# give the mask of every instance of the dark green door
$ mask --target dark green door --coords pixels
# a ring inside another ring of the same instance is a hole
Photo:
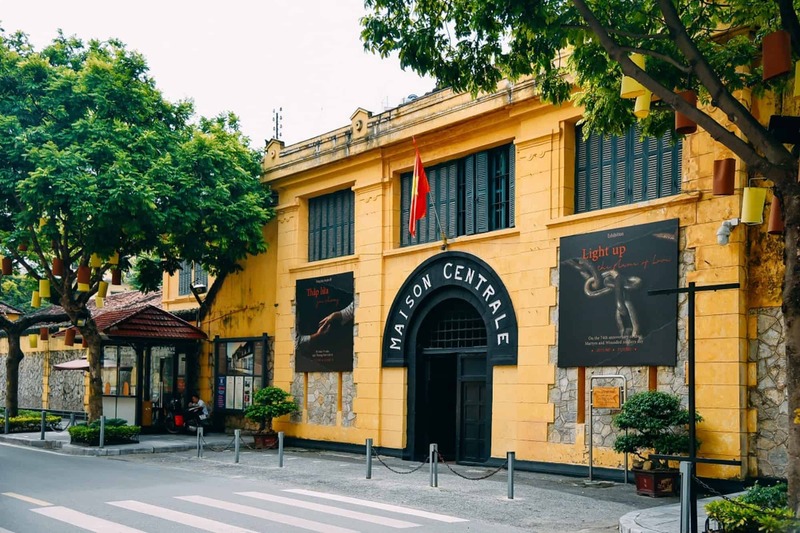
[[[489,439],[489,424],[487,408],[486,359],[485,354],[459,354],[459,389],[458,408],[459,414],[458,439],[458,460],[466,462],[485,462],[488,458],[490,446]]]

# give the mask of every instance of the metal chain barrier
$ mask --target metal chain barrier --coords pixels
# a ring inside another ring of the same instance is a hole
[[[373,448],[372,451],[373,457],[376,457],[380,463],[393,473],[404,475],[413,473],[419,470],[429,462],[429,458],[419,465],[408,471],[400,471],[392,467],[385,463],[378,453]]]
[[[47,429],[55,432],[62,433],[68,430],[75,422],[75,418],[70,418],[69,423],[68,421],[65,427],[63,424],[63,419],[56,423],[52,423],[47,425]]]
[[[235,443],[236,439],[234,436],[231,440],[227,445],[223,446],[210,446],[203,436],[201,439],[205,449],[214,452],[224,452],[231,449]],[[240,437],[240,442],[243,442],[241,438]]]
[[[784,520],[795,525],[800,525],[800,518],[789,518],[751,504],[733,499],[721,493],[702,481],[697,476],[692,476],[694,482],[713,495],[719,497],[728,502],[740,507],[749,509],[777,519]]]
[[[454,470],[445,460],[441,453],[437,452],[438,456],[440,462],[446,466],[452,473],[463,479],[473,481],[483,480],[488,478],[496,474],[508,466],[508,459],[503,464],[493,471],[488,474],[482,476],[476,477],[469,477],[462,474]]]

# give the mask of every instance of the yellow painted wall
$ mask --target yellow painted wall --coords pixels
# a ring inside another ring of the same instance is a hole
[[[548,426],[554,423],[554,407],[549,398],[557,371],[550,354],[557,341],[557,324],[551,323],[559,296],[551,274],[558,269],[559,238],[605,229],[679,218],[685,248],[694,252],[694,269],[686,278],[700,285],[739,282],[741,290],[701,293],[696,303],[697,408],[706,420],[698,426],[703,455],[731,459],[746,459],[748,427],[747,391],[750,368],[747,361],[748,309],[778,303],[774,286],[779,270],[766,261],[757,265],[747,262],[753,247],[746,234],[758,229],[735,227],[727,246],[717,245],[716,232],[723,220],[739,216],[744,170],[738,161],[737,194],[718,198],[710,194],[713,160],[730,156],[703,131],[685,138],[682,193],[672,197],[574,215],[574,125],[581,111],[566,105],[558,109],[539,102],[531,82],[515,84],[513,91],[473,98],[443,90],[374,117],[361,110],[354,114],[353,124],[289,148],[274,140],[268,146],[264,163],[265,179],[280,195],[277,218],[264,229],[270,251],[243,263],[244,271],[228,277],[202,326],[211,338],[257,336],[264,332],[274,338],[275,384],[289,390],[297,382],[308,383],[305,376],[296,377],[293,368],[295,283],[299,279],[353,271],[355,279],[356,321],[354,384],[356,423],[352,427],[309,424],[306,412],[298,424],[283,419],[277,427],[300,438],[360,444],[372,437],[376,446],[399,448],[406,446],[407,374],[405,368],[382,368],[381,342],[385,318],[400,287],[414,268],[440,251],[440,242],[401,248],[399,175],[412,169],[414,154],[410,136],[415,136],[426,167],[512,141],[516,149],[516,218],[514,228],[449,240],[448,250],[473,253],[491,266],[510,292],[519,327],[518,366],[494,367],[493,384],[492,457],[502,457],[512,449],[520,460],[586,464],[588,451],[583,424],[575,424],[575,443],[565,444],[548,441]],[[355,194],[355,255],[307,263],[308,198],[349,187]],[[623,458],[606,448],[594,453],[594,465],[621,466]],[[700,475],[737,476],[744,473],[737,468],[703,466]],[[775,258],[780,247],[764,235],[761,251]],[[367,121],[367,128],[355,131],[356,119]]]

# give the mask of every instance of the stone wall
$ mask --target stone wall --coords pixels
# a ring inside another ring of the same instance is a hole
[[[751,457],[755,456],[757,460],[757,476],[762,477],[786,477],[788,458],[787,453],[788,431],[787,427],[788,415],[788,396],[786,382],[785,326],[781,309],[776,307],[751,309],[750,314],[756,318],[757,328],[757,338],[749,341],[749,360],[756,364],[757,380],[755,384],[751,383],[748,396],[749,400],[749,407],[757,409],[757,431],[749,436],[749,448]]]
[[[82,352],[73,350],[49,352],[50,378],[50,388],[48,396],[49,409],[83,412],[84,384],[84,372],[76,370],[59,371],[52,369],[52,365],[78,358]],[[40,351],[26,354],[20,364],[19,375],[18,405],[20,409],[41,409],[43,405],[44,364],[46,352]],[[0,381],[3,385],[0,389],[0,405],[5,404],[5,397],[7,344],[5,340],[0,348],[4,353],[0,355]]]
[[[554,406],[555,415],[553,423],[548,425],[548,442],[574,444],[576,440],[578,402],[583,400],[586,417],[583,428],[586,433],[585,443],[589,441],[589,416],[593,416],[592,440],[593,446],[611,448],[619,431],[610,424],[614,412],[608,409],[596,409],[592,415],[589,410],[590,376],[611,375],[625,375],[628,396],[648,389],[648,367],[628,367],[592,367],[586,369],[585,398],[578,399],[578,368],[556,368],[556,381],[549,391],[549,400]],[[688,298],[686,294],[678,294],[678,330],[677,363],[675,367],[662,366],[657,368],[658,390],[678,395],[684,398],[684,403],[688,403],[688,393],[685,383],[684,363],[688,360],[688,348],[686,326],[688,311]],[[685,232],[680,232],[680,243],[679,286],[686,286],[686,273],[694,270],[695,260],[695,249],[685,249],[686,241]],[[595,379],[594,387],[611,386],[621,386],[621,380]],[[557,267],[551,270],[551,284],[555,287],[559,287],[559,273]],[[549,359],[552,364],[557,364],[558,346],[551,346]],[[551,311],[550,322],[558,327],[558,310],[555,306]]]

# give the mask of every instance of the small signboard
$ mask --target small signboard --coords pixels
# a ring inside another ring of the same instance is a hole
[[[592,407],[595,408],[619,409],[621,406],[621,388],[617,387],[596,387],[592,389]]]

